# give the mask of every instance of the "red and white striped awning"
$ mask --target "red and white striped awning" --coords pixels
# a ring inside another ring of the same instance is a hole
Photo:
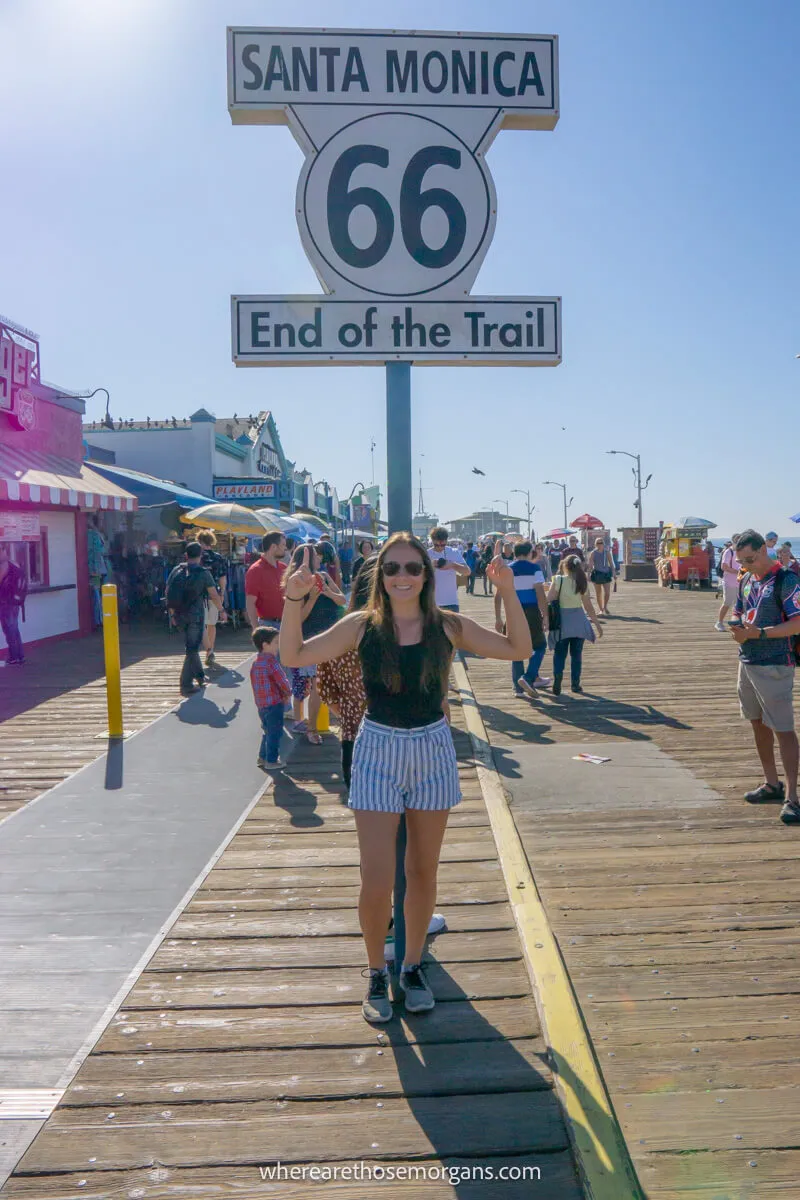
[[[74,462],[32,450],[0,447],[0,502],[6,500],[96,510],[134,511],[138,504],[137,498],[83,463],[76,475]]]

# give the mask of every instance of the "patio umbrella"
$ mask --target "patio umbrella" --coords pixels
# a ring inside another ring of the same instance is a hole
[[[546,539],[554,538],[558,538],[556,539],[567,537],[572,533],[572,529],[556,528],[543,535]]]
[[[710,529],[717,528],[715,523],[705,518],[691,516],[682,519],[676,523],[679,528],[697,528],[704,527]]]
[[[181,515],[181,523],[233,534],[256,536],[273,531],[277,528],[267,517],[261,516],[255,511],[237,504],[220,502],[201,506]]]
[[[604,524],[600,519],[588,513],[584,513],[576,518],[571,523],[571,528],[575,529],[588,530],[603,528]]]
[[[294,517],[280,510],[264,507],[255,510],[257,516],[270,523],[273,528],[279,530],[280,532],[292,534],[296,532],[297,521]]]

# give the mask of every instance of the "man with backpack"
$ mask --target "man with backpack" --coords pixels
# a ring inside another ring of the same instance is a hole
[[[784,801],[780,816],[784,824],[800,824],[800,808],[797,792],[799,746],[794,727],[793,688],[798,638],[800,634],[800,578],[771,559],[765,539],[753,529],[747,529],[736,538],[734,545],[737,558],[745,573],[740,581],[731,624],[732,635],[739,646],[739,669],[738,692],[742,717],[751,721],[757,751],[764,771],[764,783],[744,796],[749,803]],[[785,784],[778,779],[774,748],[776,736],[785,776]]]
[[[167,606],[177,627],[184,632],[186,652],[180,678],[180,690],[182,695],[189,696],[203,686],[205,678],[199,651],[203,641],[206,620],[205,611],[206,598],[218,610],[220,622],[228,618],[211,572],[201,564],[204,548],[199,542],[190,542],[186,548],[186,561],[175,567],[167,580],[166,591]]]
[[[23,644],[19,628],[19,615],[24,606],[27,589],[27,577],[19,566],[10,559],[7,546],[0,544],[0,626],[6,641],[8,654],[6,666],[20,666],[24,664]]]

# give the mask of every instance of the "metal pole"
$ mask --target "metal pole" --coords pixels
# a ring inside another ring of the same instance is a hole
[[[567,529],[567,519],[568,515],[567,511],[566,490],[566,485],[561,485],[563,490],[564,521],[563,529]]]
[[[114,584],[104,584],[102,588],[103,633],[107,696],[108,722],[108,737],[112,739],[120,739],[124,737],[121,696],[121,674],[117,590]]]
[[[644,527],[642,508],[642,495],[641,472],[641,459],[638,453],[636,457],[637,467],[637,482],[638,504],[638,514],[640,527]]]
[[[412,529],[411,400],[411,364],[407,362],[386,362],[387,493],[389,533]],[[404,906],[406,888],[405,865],[406,837],[406,823],[404,815],[399,823],[396,841],[396,856],[393,906],[395,959],[395,971],[399,972],[403,964],[405,953],[405,929]]]
[[[407,362],[386,362],[387,438],[387,489],[389,533],[406,530],[411,531],[412,525],[411,411],[411,364]]]

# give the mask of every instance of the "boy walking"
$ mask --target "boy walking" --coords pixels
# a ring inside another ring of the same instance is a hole
[[[257,765],[265,770],[281,769],[285,764],[279,757],[280,746],[283,732],[285,702],[291,698],[291,685],[277,658],[277,646],[278,630],[266,627],[258,627],[251,637],[257,653],[250,672],[251,684],[263,731]]]

